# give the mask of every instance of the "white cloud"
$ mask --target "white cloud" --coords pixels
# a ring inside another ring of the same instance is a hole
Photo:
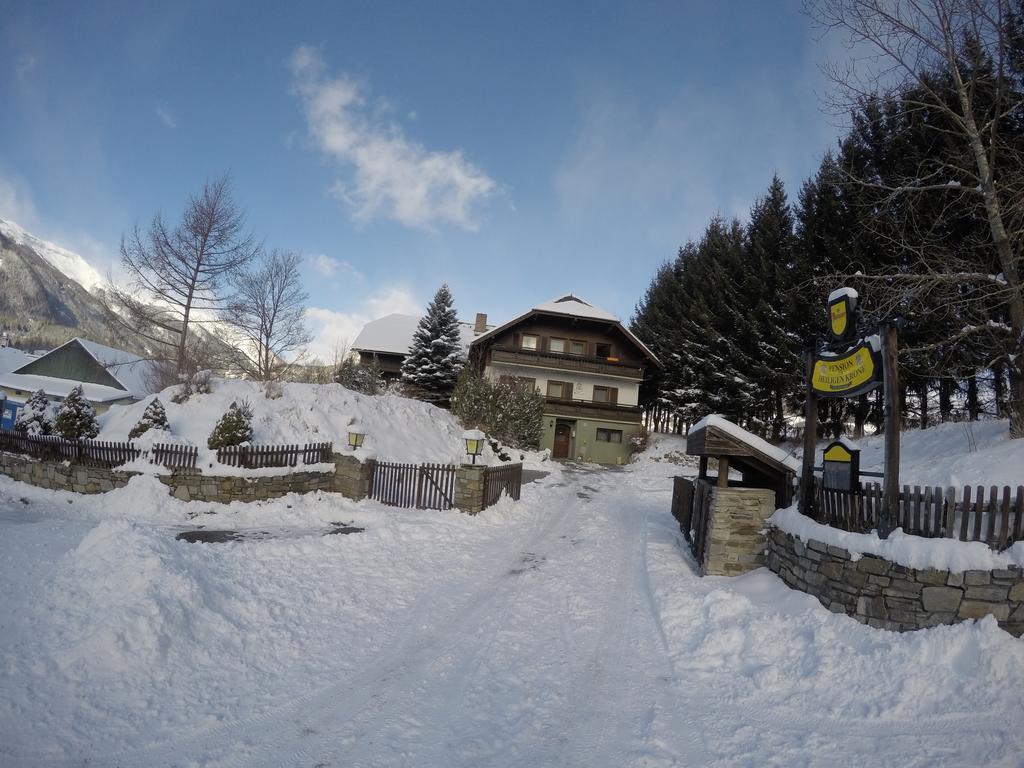
[[[313,269],[319,274],[326,277],[332,277],[339,274],[347,274],[352,276],[357,279],[363,279],[364,275],[360,272],[349,262],[340,260],[325,254],[318,254],[311,258],[310,262]]]
[[[498,190],[496,182],[467,160],[459,150],[445,151],[429,150],[419,143],[405,136],[400,126],[369,106],[358,84],[343,74],[333,78],[325,76],[323,63],[317,51],[304,45],[295,50],[290,60],[294,90],[301,98],[308,128],[319,150],[340,163],[348,173],[337,180],[330,190],[336,197],[350,207],[356,220],[366,221],[383,215],[409,227],[432,231],[441,223],[472,231],[478,228],[475,208]]]
[[[395,286],[386,289],[366,299],[355,311],[346,312],[311,306],[306,312],[306,318],[314,337],[309,347],[310,355],[326,362],[334,361],[337,352],[346,352],[366,323],[385,315],[395,313],[419,315],[422,311],[422,306],[406,288]]]
[[[168,110],[161,106],[156,107],[156,114],[163,125],[170,129],[176,128],[177,124],[175,116]]]
[[[37,227],[39,222],[38,213],[30,192],[24,184],[4,178],[0,178],[0,217],[13,221],[28,229]]]

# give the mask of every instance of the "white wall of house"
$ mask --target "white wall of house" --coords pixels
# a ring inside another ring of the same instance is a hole
[[[617,405],[634,406],[638,405],[639,389],[639,382],[625,378],[598,374],[575,372],[504,363],[490,363],[485,370],[485,375],[495,380],[505,375],[532,378],[536,380],[538,391],[542,394],[546,394],[548,381],[566,382],[573,384],[573,400],[594,401],[594,386],[614,387],[618,389]]]

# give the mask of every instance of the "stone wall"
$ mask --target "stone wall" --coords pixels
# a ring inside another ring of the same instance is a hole
[[[462,464],[458,469],[456,473],[454,495],[454,506],[459,510],[468,514],[475,515],[484,509],[485,480],[486,468],[482,465]]]
[[[195,470],[180,470],[168,475],[161,475],[157,478],[170,489],[171,495],[184,501],[200,501],[224,503],[235,501],[257,501],[279,498],[292,493],[304,493],[335,490],[335,474],[330,472],[296,472],[279,475],[251,477],[231,476],[206,476]]]
[[[0,452],[0,472],[16,480],[47,489],[72,491],[85,494],[103,493],[127,485],[129,479],[137,473],[117,471],[99,467],[92,467],[60,462],[39,461],[20,455]]]
[[[806,541],[771,527],[768,534],[768,567],[792,588],[811,594],[833,612],[846,614],[873,627],[899,631],[912,630],[992,615],[1004,629],[1017,636],[1024,634],[1024,571],[1017,567],[987,571],[915,570],[866,553],[855,561],[848,551],[813,540]]]
[[[764,565],[764,537],[765,521],[775,512],[775,494],[773,490],[745,488],[727,488],[713,487],[710,505],[709,520],[704,555],[704,562],[700,564],[703,574],[731,576],[738,575]]]

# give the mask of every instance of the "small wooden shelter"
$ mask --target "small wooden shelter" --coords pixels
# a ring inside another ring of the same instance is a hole
[[[718,463],[717,485],[721,487],[762,488],[775,490],[777,509],[791,505],[794,488],[794,479],[799,468],[799,462],[784,451],[719,416],[712,415],[692,426],[687,436],[687,454],[700,457],[699,479],[708,480],[708,458],[715,458]],[[729,480],[730,469],[742,474],[742,480]]]

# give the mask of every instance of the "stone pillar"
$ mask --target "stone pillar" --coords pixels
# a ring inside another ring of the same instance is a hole
[[[766,546],[765,528],[767,519],[775,512],[775,491],[770,489],[713,487],[704,559],[701,565],[703,574],[711,575],[735,576],[765,565],[764,553]]]
[[[482,465],[463,464],[456,471],[454,498],[455,507],[465,513],[475,515],[484,509],[485,473],[487,468]]]
[[[363,462],[351,454],[343,454],[333,453],[331,459],[335,466],[335,474],[333,486],[333,490],[348,498],[355,500],[361,500],[369,496],[372,473],[375,462],[371,460]]]

